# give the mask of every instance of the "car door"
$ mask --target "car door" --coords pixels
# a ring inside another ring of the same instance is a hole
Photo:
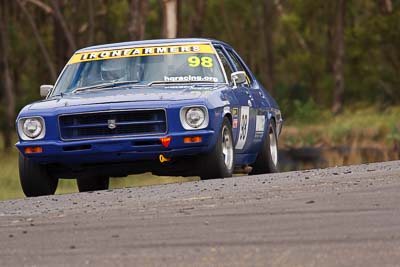
[[[245,71],[247,78],[247,84],[242,85],[244,86],[251,102],[252,117],[254,117],[254,123],[250,126],[248,137],[250,140],[249,148],[249,152],[253,152],[257,153],[263,139],[266,127],[266,123],[268,119],[268,110],[269,104],[263,90],[258,87],[253,75],[250,71],[245,65],[243,61],[233,49],[228,48],[227,51],[235,67],[235,71]]]
[[[249,83],[245,84],[240,84],[235,87],[232,87],[232,91],[235,96],[237,100],[237,105],[233,106],[232,108],[233,124],[233,128],[236,129],[235,143],[235,147],[236,153],[248,153],[249,149],[252,145],[252,141],[250,137],[254,131],[256,116],[254,99],[250,93],[249,88]],[[220,57],[228,63],[231,71],[238,71],[233,61],[229,56],[225,48],[221,47],[216,47],[217,51]],[[230,77],[227,78],[231,81]]]

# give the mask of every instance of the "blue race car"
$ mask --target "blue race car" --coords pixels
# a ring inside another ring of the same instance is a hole
[[[109,188],[109,177],[119,177],[146,172],[158,175],[179,176],[199,176],[203,179],[230,177],[235,172],[258,174],[278,171],[278,139],[282,126],[281,113],[276,102],[256,79],[250,70],[232,47],[220,41],[205,39],[169,39],[119,43],[95,46],[78,50],[68,62],[54,86],[42,85],[39,91],[45,99],[28,105],[21,110],[16,121],[19,141],[16,145],[20,152],[19,167],[21,185],[26,196],[35,196],[55,194],[59,178],[76,178],[79,191],[103,190]]]

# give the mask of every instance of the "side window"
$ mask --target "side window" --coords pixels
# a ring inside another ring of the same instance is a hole
[[[246,73],[248,84],[251,84],[252,82],[251,77],[240,61],[237,57],[233,52],[234,51],[228,50],[228,53],[232,60],[235,66],[238,71],[245,71]]]
[[[231,75],[233,71],[228,61],[228,60],[224,54],[221,48],[215,47],[217,48],[215,48],[221,60],[221,62],[226,73],[228,81],[230,81],[231,77]]]

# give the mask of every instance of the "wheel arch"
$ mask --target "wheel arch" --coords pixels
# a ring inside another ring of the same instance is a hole
[[[232,127],[233,117],[232,119],[232,114],[230,112],[225,114],[224,115],[222,119],[226,118],[224,117],[228,118],[229,121]]]
[[[275,128],[275,132],[277,132],[276,116],[275,115],[273,112],[268,112],[267,118],[269,119],[265,122],[267,122],[264,127],[265,127],[265,129],[263,139],[262,141],[264,142],[264,140],[269,133],[268,130],[269,125],[272,123]]]

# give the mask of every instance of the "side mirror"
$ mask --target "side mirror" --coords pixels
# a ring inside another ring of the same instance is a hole
[[[243,71],[238,71],[231,74],[231,78],[233,82],[234,86],[234,88],[237,88],[237,85],[246,83],[247,82],[246,73]]]
[[[40,95],[43,97],[47,97],[47,96],[52,89],[53,89],[53,85],[41,85],[40,88]]]

